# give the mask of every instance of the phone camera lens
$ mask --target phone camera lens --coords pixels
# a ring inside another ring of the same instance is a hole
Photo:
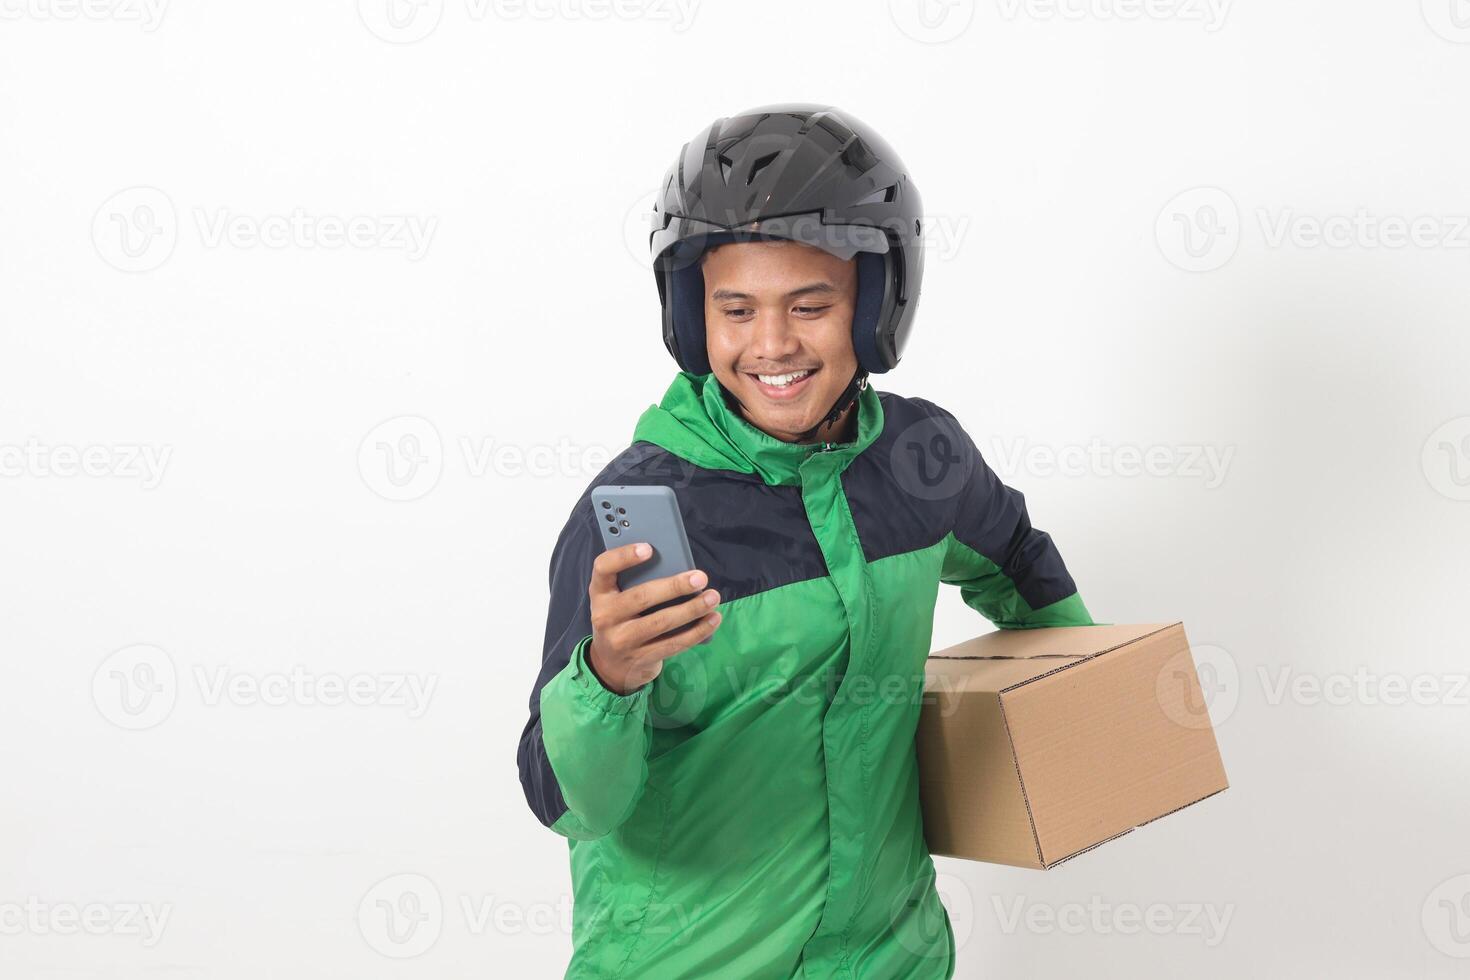
[[[601,506],[605,509],[610,509],[611,505],[609,501],[602,501]]]
[[[611,534],[615,535],[619,533],[617,526],[613,526],[609,528]]]
[[[617,507],[617,514],[625,514],[626,512],[625,508],[621,507]]]
[[[610,513],[604,515],[606,520],[610,522],[614,521],[614,516]]]
[[[620,522],[622,526],[626,527],[630,526],[629,522],[625,519]]]

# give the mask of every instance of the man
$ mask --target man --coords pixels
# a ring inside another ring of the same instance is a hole
[[[517,756],[527,800],[542,822],[570,840],[574,901],[572,978],[948,978],[954,973],[954,942],[923,836],[913,744],[938,585],[953,584],[967,603],[1003,629],[1092,623],[1051,538],[1030,525],[1022,496],[999,482],[954,416],[930,402],[876,391],[866,381],[898,364],[916,305],[922,272],[919,194],[892,148],[861,122],[828,106],[765,106],[716,122],[688,144],[664,180],[652,235],[666,344],[682,368],[660,403],[639,418],[631,446],[591,482],[674,486],[698,570],[619,591],[616,574],[648,558],[647,545],[634,542],[603,552],[588,494],[578,499],[554,549],[543,660]],[[672,598],[680,601],[645,617],[638,614]]]

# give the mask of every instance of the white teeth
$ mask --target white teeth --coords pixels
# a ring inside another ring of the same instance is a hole
[[[789,374],[775,375],[756,374],[757,378],[763,383],[772,386],[783,387],[812,373],[809,369]]]

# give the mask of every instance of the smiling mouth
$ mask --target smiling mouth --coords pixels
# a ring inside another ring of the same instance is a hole
[[[750,376],[755,378],[762,384],[774,387],[784,387],[804,379],[814,373],[816,369],[803,369],[783,374],[768,374],[750,373]]]
[[[769,374],[747,373],[755,382],[758,388],[769,397],[777,399],[793,398],[804,388],[806,383],[819,369],[814,368],[779,374]]]

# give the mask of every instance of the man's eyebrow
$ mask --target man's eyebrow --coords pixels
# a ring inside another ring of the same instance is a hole
[[[818,281],[797,288],[787,293],[785,298],[789,299],[815,293],[827,293],[836,292],[835,287],[824,281]],[[728,289],[722,288],[714,291],[711,295],[711,300],[717,302],[728,300],[741,300],[750,301],[755,298],[750,294]]]

